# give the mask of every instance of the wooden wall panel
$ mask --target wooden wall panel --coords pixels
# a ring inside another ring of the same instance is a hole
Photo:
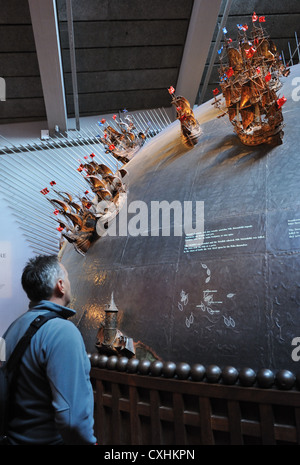
[[[146,0],[88,0],[84,2],[80,0],[72,0],[73,7],[77,70],[78,76],[80,114],[84,115],[114,112],[125,107],[131,110],[170,106],[170,100],[166,88],[176,84],[191,12],[194,0],[154,0],[150,2]],[[0,123],[46,118],[30,15],[27,0],[0,0],[0,76],[6,80],[7,102],[0,102]],[[235,31],[237,23],[250,23],[253,10],[259,15],[267,16],[265,25],[270,36],[287,58],[289,40],[293,52],[295,48],[295,31],[300,38],[300,2],[296,0],[285,2],[281,0],[233,0],[227,24],[228,31]],[[68,106],[68,116],[74,116],[69,48],[67,28],[66,0],[57,0],[58,15],[64,72]],[[215,63],[204,101],[212,98],[212,90],[218,85],[218,58]],[[211,56],[211,51],[208,56],[206,70]],[[224,0],[220,14],[226,5]]]
[[[7,25],[1,24],[0,31],[0,52],[35,52],[35,46],[32,28],[31,24],[14,25],[8,24]]]
[[[183,2],[179,0],[150,0],[138,0],[138,2],[131,0],[100,0],[89,0],[85,2],[81,0],[73,0],[72,4],[74,21],[96,21],[103,20],[107,21],[116,20],[122,21],[129,20],[162,19],[188,19],[190,16],[190,9],[192,5],[192,0],[186,0]],[[66,6],[64,0],[57,0],[59,17],[63,21],[67,21]]]
[[[296,13],[300,13],[300,4],[298,0],[290,0],[286,1],[280,0],[275,0],[271,1],[265,0],[234,0],[232,4],[230,14],[233,15],[240,15],[242,11],[244,15],[251,15],[255,11],[259,15],[265,15],[280,14],[289,12],[291,14]]]
[[[44,101],[43,97],[32,97],[28,98],[17,98],[13,99],[9,98],[4,102],[0,102],[0,123],[13,123],[27,121],[41,121],[45,119],[45,108]]]
[[[171,69],[143,70],[135,70],[134,73],[130,70],[125,70],[105,72],[96,72],[92,73],[86,72],[78,74],[78,90],[81,94],[113,91],[120,92],[120,85],[124,91],[130,90],[157,89],[161,88],[162,82],[165,83],[165,91],[167,91],[167,87],[175,82],[177,74],[176,68],[169,68]],[[72,84],[71,75],[67,74],[65,77],[65,88],[67,93],[72,93]]]
[[[98,2],[90,0],[83,5],[81,1],[76,0],[72,3],[74,22],[74,29],[80,114],[115,112],[125,107],[129,110],[170,106],[170,99],[166,88],[176,84],[193,1],[168,0],[164,2],[155,1],[151,2],[144,0],[137,2],[119,0]],[[58,10],[68,113],[73,116],[73,102],[67,24],[66,6],[64,0],[58,0]]]
[[[38,63],[35,49],[35,45],[29,9],[27,0],[9,0],[11,1],[0,0],[0,7],[1,12],[0,19],[0,76],[5,79],[6,87],[6,101],[0,102],[0,124],[5,123],[25,121],[44,120],[46,115]]]
[[[116,112],[121,111],[126,108],[129,111],[133,111],[135,108],[131,102],[138,102],[140,108],[160,108],[169,106],[170,97],[165,88],[163,89],[158,89],[123,91],[116,92],[88,93],[80,95],[79,104],[80,115],[98,115],[100,107],[103,114],[111,112]],[[67,95],[67,106],[71,115],[74,110],[73,107],[73,99],[72,95]]]
[[[188,24],[188,20],[176,20],[172,21],[164,20],[154,20],[152,21],[119,21],[74,22],[74,29],[76,48],[86,48],[109,47],[132,46],[130,47],[153,45],[176,45],[184,43]],[[60,28],[62,48],[68,48],[68,42],[67,23],[62,23]]]
[[[22,52],[24,53],[15,52],[9,53],[11,52],[1,53],[0,51],[0,56],[2,72],[2,75],[11,76],[9,77],[39,76],[39,69],[37,57],[35,52]]]
[[[172,45],[172,53],[170,53],[170,46],[161,46],[163,45],[151,46],[136,46],[133,54],[132,47],[97,48],[90,48],[89,50],[76,48],[76,58],[77,72],[102,71],[131,70],[148,69],[173,68],[177,67],[182,55],[182,45]],[[63,49],[62,51],[64,66],[65,75],[71,72],[69,49]]]
[[[15,24],[27,24],[31,23],[29,10],[27,1],[19,0],[0,0],[0,9],[1,13],[0,18],[0,25]]]
[[[163,376],[135,373],[121,372],[116,369],[94,368],[93,362],[99,355],[92,354],[91,380],[94,387],[95,409],[95,433],[100,445],[167,445],[171,446],[222,445],[299,445],[299,425],[298,421],[300,396],[298,389],[284,390],[275,388],[247,387],[239,384],[231,385],[220,382],[211,383],[206,380],[200,382],[175,378],[168,379]]]

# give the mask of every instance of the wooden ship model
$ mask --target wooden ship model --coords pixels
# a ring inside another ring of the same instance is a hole
[[[283,136],[283,123],[282,106],[286,100],[284,96],[279,98],[277,93],[281,86],[280,77],[289,75],[289,70],[284,66],[273,41],[268,38],[262,26],[265,21],[265,17],[259,17],[254,13],[252,17],[252,27],[251,36],[247,37],[248,25],[237,25],[238,29],[237,44],[233,45],[232,39],[227,38],[227,31],[224,27],[224,46],[218,51],[221,63],[219,70],[220,76],[220,86],[225,99],[226,109],[221,116],[228,114],[229,119],[237,135],[243,144],[250,146],[256,146],[264,143],[281,144]],[[221,99],[217,98],[218,89],[214,90],[215,99],[214,104],[221,109]]]
[[[73,244],[77,252],[83,255],[87,252],[93,242],[105,234],[109,226],[121,209],[127,197],[127,188],[123,180],[127,172],[123,167],[114,173],[105,165],[92,161],[88,163],[81,163],[77,170],[81,173],[85,172],[84,178],[89,184],[92,194],[87,189],[83,196],[77,196],[77,198],[69,193],[57,191],[53,188],[55,196],[46,199],[55,207],[54,213],[55,217],[55,221],[59,223],[57,229],[67,241]],[[46,195],[50,193],[49,188],[43,188],[41,194]],[[49,183],[52,187],[56,184],[54,180]]]
[[[193,146],[196,145],[202,132],[202,130],[197,120],[194,115],[193,110],[191,109],[189,101],[185,97],[181,96],[176,96],[174,87],[171,86],[168,90],[172,98],[171,104],[176,108],[176,117],[180,122],[181,132],[184,143],[189,146]]]
[[[147,134],[149,128],[144,132],[138,131],[129,115],[127,115],[123,120],[121,119],[117,122],[118,130],[109,125],[104,130],[104,137],[100,138],[100,142],[105,146],[106,153],[110,153],[119,161],[125,164],[131,160],[145,143]],[[116,120],[116,114],[113,119]]]

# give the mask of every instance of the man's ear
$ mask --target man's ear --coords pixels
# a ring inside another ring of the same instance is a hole
[[[59,278],[56,284],[56,287],[55,288],[58,295],[60,296],[64,295],[65,291],[65,289],[64,280],[61,278]]]

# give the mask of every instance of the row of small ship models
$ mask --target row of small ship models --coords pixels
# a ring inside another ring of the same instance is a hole
[[[227,37],[227,31],[224,27],[224,44],[219,51],[220,63],[220,85],[224,100],[216,96],[221,92],[216,88],[213,92],[214,98],[213,103],[220,112],[219,117],[227,115],[237,135],[243,144],[252,146],[266,143],[281,144],[283,135],[283,127],[282,106],[286,100],[284,96],[279,98],[276,93],[281,87],[280,77],[288,75],[289,71],[283,64],[274,44],[266,35],[261,25],[265,21],[265,17],[259,17],[254,13],[252,17],[252,30],[251,39],[247,38],[248,25],[237,25],[239,31],[236,46],[234,46],[232,39]],[[57,198],[46,198],[55,207],[54,214],[59,225],[57,229],[67,241],[73,244],[77,252],[84,255],[94,241],[103,235],[111,221],[116,217],[127,197],[127,187],[123,179],[127,175],[126,165],[137,153],[145,143],[147,132],[138,132],[131,118],[127,115],[124,122],[120,117],[119,132],[109,124],[104,130],[104,136],[99,139],[105,147],[106,153],[110,153],[124,165],[114,173],[106,165],[97,163],[94,159],[95,155],[90,155],[91,160],[81,164],[77,170],[84,176],[92,192],[92,197],[88,189],[76,202],[71,194],[54,190],[55,181],[49,182]],[[168,91],[172,98],[171,104],[176,108],[176,117],[180,122],[182,141],[191,148],[198,143],[202,130],[187,99],[182,96],[176,96],[174,87],[171,86]],[[40,191],[45,196],[51,192],[47,187]],[[99,123],[103,127],[106,121],[102,119]],[[254,25],[258,20],[259,26]]]
[[[109,124],[104,130],[104,136],[99,139],[105,147],[106,153],[111,153],[118,161],[122,162],[122,167],[114,173],[107,165],[96,163],[94,152],[89,157],[85,156],[85,163],[81,162],[77,170],[87,182],[90,190],[86,190],[83,196],[76,199],[69,192],[62,192],[55,189],[56,184],[55,180],[50,182],[51,189],[56,198],[52,197],[48,186],[40,191],[44,196],[51,195],[47,199],[54,207],[55,220],[59,223],[57,229],[67,241],[73,244],[76,251],[83,255],[87,252],[93,242],[103,235],[105,231],[121,209],[127,197],[127,186],[123,179],[127,175],[126,165],[138,152],[145,143],[148,129],[144,132],[138,131],[129,115],[117,122],[115,114],[113,118],[121,130],[117,131]],[[193,113],[188,100],[183,97],[175,95],[175,89],[171,86],[168,90],[172,98],[172,104],[176,106],[177,117],[180,121],[184,140],[189,145],[195,145],[201,132],[200,126]],[[102,119],[99,123],[103,127],[107,120]]]

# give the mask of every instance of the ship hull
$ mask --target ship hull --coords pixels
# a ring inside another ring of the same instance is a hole
[[[273,129],[267,130],[263,130],[265,129],[258,130],[251,134],[248,134],[244,131],[238,128],[235,128],[235,132],[243,144],[249,146],[257,146],[263,144],[267,144],[278,145],[282,144],[283,134],[284,136],[283,127],[282,125],[275,130]]]
[[[185,145],[192,147],[196,145],[199,141],[199,137],[202,135],[202,131],[201,127],[197,124],[195,128],[194,126],[192,129],[182,126],[182,138]]]
[[[132,148],[124,149],[117,150],[119,149],[115,149],[110,153],[119,161],[120,161],[125,164],[129,162],[136,154],[140,149],[141,147],[141,145],[137,145]]]
[[[244,145],[251,146],[255,146],[263,144],[281,145],[284,133],[283,130],[283,117],[280,109],[275,113],[268,115],[268,121],[266,121],[259,127],[254,127],[252,131],[248,131],[244,130],[242,126],[237,126],[236,121],[232,121],[236,133],[239,138]]]

